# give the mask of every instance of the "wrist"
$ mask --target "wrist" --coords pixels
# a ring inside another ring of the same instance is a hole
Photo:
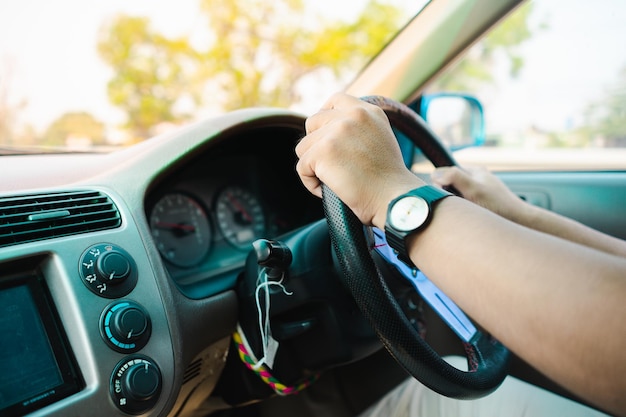
[[[522,226],[531,227],[535,220],[534,220],[537,216],[540,209],[537,207],[524,201],[520,200],[517,204],[515,208],[509,214],[508,219]]]
[[[380,195],[382,196],[378,201],[378,206],[372,220],[372,225],[382,230],[384,230],[387,219],[387,215],[388,207],[392,200],[414,189],[427,185],[425,182],[416,177],[411,174],[413,177],[410,181],[400,182],[393,185],[393,187],[386,187],[386,191]]]

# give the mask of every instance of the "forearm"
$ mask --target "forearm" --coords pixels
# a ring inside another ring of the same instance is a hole
[[[602,251],[626,257],[626,242],[597,231],[557,214],[532,205],[523,201],[515,194],[497,177],[484,168],[474,167],[463,168],[457,167],[442,167],[433,172],[432,177],[434,183],[440,186],[453,186],[459,190],[465,198],[501,216],[514,222],[538,231],[546,233]]]
[[[623,394],[626,390],[626,365],[622,351],[626,327],[623,321],[623,296],[626,292],[626,263],[624,259],[594,250],[516,225],[470,203],[457,198],[447,198],[438,205],[432,222],[424,232],[415,236],[410,243],[411,258],[422,270],[465,310],[517,354],[574,392],[615,412],[626,413],[626,404]]]
[[[522,207],[512,220],[519,224],[541,232],[546,233],[605,252],[619,256],[626,257],[626,241],[607,235],[573,220],[550,211],[524,203]]]

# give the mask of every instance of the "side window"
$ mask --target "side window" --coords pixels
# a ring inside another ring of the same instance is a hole
[[[473,95],[483,104],[485,120],[484,144],[479,147],[466,148],[454,153],[460,163],[486,166],[495,169],[513,170],[574,169],[626,169],[626,55],[623,43],[626,38],[626,2],[619,0],[545,0],[526,3],[516,10],[467,52],[465,56],[427,88],[426,94],[456,92]]]

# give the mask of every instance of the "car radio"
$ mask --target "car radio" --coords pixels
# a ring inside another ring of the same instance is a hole
[[[4,272],[0,276],[0,370],[0,416],[20,416],[39,409],[80,391],[84,384],[60,322],[59,317],[52,303],[50,294],[40,271],[27,270]]]

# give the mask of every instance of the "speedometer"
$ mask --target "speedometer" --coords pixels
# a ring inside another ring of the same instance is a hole
[[[175,265],[182,267],[190,267],[196,265],[202,261],[210,248],[211,240],[211,233],[208,218],[205,212],[197,201],[183,193],[170,193],[163,196],[155,205],[150,214],[150,225],[158,250],[165,259]]]
[[[265,232],[265,218],[261,204],[254,194],[244,188],[236,186],[224,188],[217,198],[216,203],[216,214],[218,226],[224,237],[227,241],[236,247],[242,249],[249,249],[253,241],[263,236]]]

